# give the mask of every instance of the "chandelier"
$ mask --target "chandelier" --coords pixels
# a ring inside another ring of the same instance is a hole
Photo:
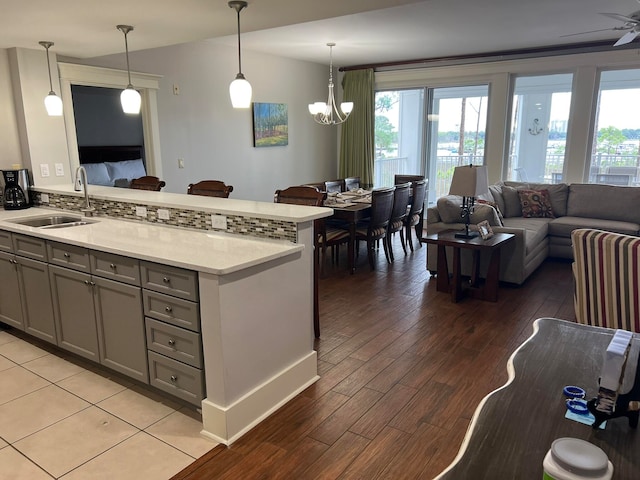
[[[330,65],[328,91],[328,98],[327,102],[317,102],[309,104],[309,111],[317,123],[324,125],[335,125],[340,124],[347,120],[354,106],[353,102],[342,102],[339,108],[337,107],[334,96],[333,72],[332,55],[332,49],[336,43],[327,43],[330,49]]]

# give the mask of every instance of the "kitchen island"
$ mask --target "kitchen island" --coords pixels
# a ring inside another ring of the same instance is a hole
[[[38,189],[40,208],[0,212],[0,230],[13,235],[35,237],[55,245],[60,244],[136,259],[144,266],[145,262],[195,272],[196,276],[205,391],[201,403],[204,434],[228,445],[317,379],[317,360],[313,345],[313,252],[313,220],[331,214],[331,209],[201,197],[153,192],[136,192],[108,187],[96,188],[90,199],[99,210],[91,223],[64,228],[46,228],[26,226],[13,222],[18,218],[42,216],[63,211],[78,213],[84,197],[69,187]],[[193,222],[193,216],[216,221],[213,217],[222,216],[227,228],[216,231],[210,224]],[[144,206],[147,216],[134,219]],[[178,224],[186,218],[188,223],[185,227]],[[244,230],[230,233],[230,227]]]

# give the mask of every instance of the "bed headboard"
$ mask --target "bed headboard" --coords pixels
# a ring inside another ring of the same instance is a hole
[[[114,162],[126,160],[144,159],[144,146],[140,145],[135,145],[131,146],[78,146],[80,164],[84,164],[110,162]]]

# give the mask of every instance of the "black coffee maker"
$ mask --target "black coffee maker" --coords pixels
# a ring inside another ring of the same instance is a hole
[[[29,185],[28,169],[18,169],[16,170],[2,170],[2,175],[0,179],[2,182],[2,189],[3,193],[2,200],[3,207],[8,210],[30,208]]]

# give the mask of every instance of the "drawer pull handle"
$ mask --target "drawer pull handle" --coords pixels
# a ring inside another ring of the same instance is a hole
[[[178,379],[178,377],[176,375],[172,375],[170,378],[171,382],[176,383]]]
[[[70,259],[70,254],[66,252],[62,255],[64,255],[64,257],[68,259],[69,257]]]
[[[175,341],[175,340],[171,338],[171,339],[168,340],[168,344],[171,346],[174,346],[176,342]]]
[[[117,269],[116,268],[116,265],[112,263],[111,263],[109,267],[113,270]]]
[[[166,306],[165,309],[166,312],[168,313],[172,312],[172,307],[170,306]]]
[[[163,282],[168,284],[169,282],[170,284],[170,278],[166,277],[163,277]]]

